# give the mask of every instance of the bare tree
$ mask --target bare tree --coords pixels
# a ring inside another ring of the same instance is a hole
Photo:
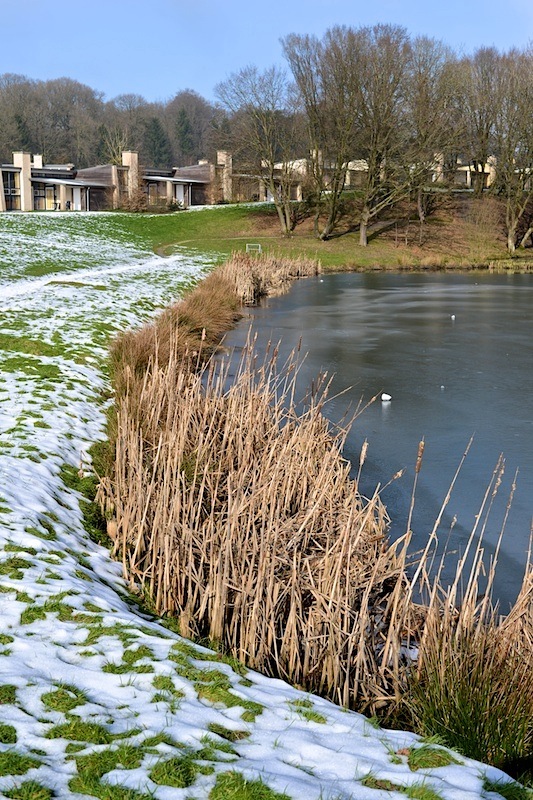
[[[496,178],[494,188],[505,199],[505,220],[508,252],[512,255],[515,251],[517,246],[524,245],[533,232],[533,222],[529,219],[533,197],[533,128],[531,124],[531,118],[533,107],[533,50],[530,46],[525,52],[514,50],[500,57],[499,68],[494,79],[499,83],[498,102],[495,106],[494,143]]]
[[[129,144],[127,131],[119,126],[113,126],[103,125],[100,130],[101,142],[100,152],[104,162],[117,165],[122,165],[122,153],[129,149]]]
[[[0,76],[0,161],[6,161],[11,155],[12,151],[28,149],[30,142],[30,134],[27,125],[20,112],[24,97],[31,94],[33,82],[23,76],[7,73]]]
[[[404,157],[411,179],[411,185],[415,195],[420,226],[420,236],[427,215],[435,200],[435,191],[428,192],[428,185],[433,181],[437,184],[445,184],[445,165],[450,153],[453,161],[460,140],[461,124],[457,109],[454,69],[455,58],[450,48],[439,41],[425,37],[418,37],[412,43],[409,64],[406,103],[408,134]]]
[[[464,145],[471,169],[471,176],[475,194],[480,197],[486,187],[485,169],[494,146],[494,129],[499,99],[500,54],[493,46],[477,49],[472,56],[463,59],[457,63],[457,82],[461,87],[460,99],[461,115],[465,125],[464,132]]]
[[[335,27],[328,30],[321,41],[311,36],[291,35],[282,40],[283,48],[297,85],[301,102],[306,114],[312,179],[313,183],[315,207],[314,226],[316,237],[325,240],[331,236],[338,221],[341,204],[341,195],[345,188],[348,163],[354,152],[358,114],[356,33],[348,27]],[[325,220],[320,230],[320,216],[325,205]]]
[[[358,122],[358,151],[366,161],[367,169],[362,189],[360,219],[360,245],[367,246],[369,223],[383,211],[408,193],[410,180],[409,172],[401,155],[405,144],[407,132],[407,120],[405,110],[408,70],[411,49],[407,32],[401,26],[377,25],[370,28],[361,28],[357,33],[359,111]]]
[[[102,110],[102,94],[83,84],[68,78],[60,78],[39,83],[35,89],[35,106],[32,115],[42,145],[37,152],[42,152],[46,159],[63,162],[72,161],[84,167],[93,160],[97,148],[98,138],[98,131]]]
[[[278,216],[282,233],[287,236],[295,226],[291,203],[291,191],[297,177],[294,160],[295,133],[295,120],[285,73],[275,66],[260,73],[256,67],[248,66],[215,87],[216,94],[226,109],[233,115],[231,137],[233,145],[237,146],[236,154],[265,184],[273,200]]]
[[[117,96],[106,104],[104,118],[106,128],[120,134],[121,138],[127,143],[127,148],[141,153],[146,122],[150,115],[150,105],[141,95],[129,93]],[[101,142],[101,148],[105,153],[105,142]]]

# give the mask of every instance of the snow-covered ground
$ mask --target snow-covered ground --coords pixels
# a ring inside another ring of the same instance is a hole
[[[488,787],[510,779],[497,770],[450,753],[409,733],[381,730],[362,716],[253,672],[239,673],[207,650],[194,647],[138,609],[122,583],[120,566],[83,531],[78,495],[63,484],[60,471],[64,465],[88,470],[87,448],[103,436],[107,382],[105,375],[106,344],[113,332],[142,322],[201,275],[209,260],[189,254],[158,258],[141,242],[127,243],[116,232],[117,218],[112,215],[0,215],[0,623],[0,796],[29,799],[98,797],[116,800],[231,797],[229,783],[240,783],[235,771],[251,782],[262,780],[273,792],[296,800],[353,800],[411,797],[469,800],[500,797]],[[437,749],[444,765],[427,767]]]

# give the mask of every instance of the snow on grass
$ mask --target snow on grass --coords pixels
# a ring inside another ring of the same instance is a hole
[[[119,218],[109,215],[31,215],[0,215],[0,435],[0,796],[36,799],[98,797],[110,800],[204,798],[286,797],[303,800],[423,796],[451,800],[497,797],[483,786],[509,780],[497,770],[442,751],[438,767],[433,758],[414,769],[408,754],[424,745],[414,734],[380,730],[360,715],[343,710],[320,698],[307,696],[283,682],[231,666],[214,653],[185,641],[138,608],[122,581],[120,567],[83,529],[79,495],[62,481],[65,465],[88,472],[87,447],[103,436],[108,385],[105,373],[106,345],[115,331],[140,323],[199,278],[210,265],[207,259],[178,253],[166,259],[156,257],[142,241],[123,241]],[[262,794],[250,794],[260,780],[264,783]]]

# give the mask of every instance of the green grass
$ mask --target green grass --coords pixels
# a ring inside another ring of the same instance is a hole
[[[480,232],[467,214],[463,231],[460,227],[462,220],[448,220],[439,215],[429,218],[426,228],[428,243],[419,252],[417,224],[411,224],[410,248],[404,246],[404,222],[400,223],[398,234],[392,233],[371,238],[367,248],[358,246],[358,232],[345,233],[326,242],[315,240],[309,223],[298,225],[290,238],[280,236],[275,208],[269,205],[235,205],[163,215],[114,213],[97,218],[84,218],[83,233],[97,237],[103,236],[108,240],[163,253],[169,252],[176,246],[214,255],[222,259],[235,250],[244,250],[247,242],[261,243],[264,252],[273,251],[289,257],[302,256],[319,258],[326,268],[354,267],[361,269],[371,269],[377,266],[395,269],[421,264],[428,255],[439,265],[453,264],[462,260],[464,264],[486,263],[490,260],[508,262],[504,243],[490,230]],[[72,252],[65,265],[45,256],[24,268],[27,275],[46,275],[67,269],[73,278],[60,277],[61,282],[75,281],[75,269],[90,266],[87,253]],[[432,240],[433,234],[445,231],[446,224],[455,226],[456,235],[443,236],[448,246],[437,246]],[[65,219],[62,226],[75,232],[80,223],[74,219]],[[464,248],[458,248],[457,239],[472,238]],[[510,264],[515,268],[523,253]],[[40,236],[40,227],[36,227],[35,237]],[[394,213],[401,218],[405,211]]]
[[[135,649],[126,649],[123,654],[122,663],[118,664],[112,663],[106,664],[103,668],[103,672],[114,674],[119,674],[136,673],[140,674],[153,672],[154,668],[152,664],[136,664],[142,659],[154,660],[154,655],[150,649],[143,644]]]
[[[413,800],[443,800],[443,796],[429,786],[424,784],[415,784],[408,787],[405,787],[403,791],[405,795]]]
[[[4,790],[4,795],[11,800],[51,800],[54,796],[51,790],[34,780],[24,781],[14,788],[9,790]]]
[[[69,788],[74,792],[97,797],[103,800],[144,800],[150,796],[123,787],[107,785],[100,780],[107,773],[119,767],[125,770],[138,768],[142,764],[143,753],[142,749],[128,745],[120,745],[115,748],[109,748],[83,756],[78,756],[74,758],[77,768],[78,775],[70,781]]]
[[[381,779],[376,777],[372,775],[368,775],[361,781],[362,785],[368,788],[389,791],[389,792],[396,791],[402,791],[402,786],[394,783],[389,780],[385,779]]]
[[[51,357],[61,355],[64,350],[53,346],[43,341],[30,339],[24,336],[5,333],[0,333],[0,351],[7,352],[15,352],[35,356],[46,356]]]
[[[53,541],[57,539],[57,535],[51,522],[44,515],[39,519],[40,529],[32,526],[27,527],[26,531],[39,538],[49,541]],[[63,554],[61,554],[61,558],[63,558]]]
[[[211,775],[214,771],[214,767],[210,762],[216,762],[232,760],[236,755],[232,747],[227,742],[219,743],[206,736],[202,738],[202,747],[199,751],[175,742],[167,736],[161,734],[157,737],[151,737],[143,742],[143,748],[149,752],[162,743],[179,748],[180,754],[159,760],[150,772],[150,778],[155,783],[176,788],[187,788],[195,783],[199,775]]]
[[[130,628],[117,623],[112,625],[105,625],[99,620],[95,619],[93,623],[88,624],[89,631],[86,639],[83,643],[86,647],[98,642],[103,637],[107,636],[118,637],[126,649],[136,640],[136,632]]]
[[[32,604],[27,606],[21,614],[20,625],[28,625],[36,621],[45,619],[48,613],[53,613],[57,614],[59,621],[66,622],[75,620],[80,616],[73,607],[63,602],[63,599],[67,596],[77,594],[77,592],[71,591],[67,591],[48,598],[43,605]]]
[[[314,710],[312,702],[308,699],[305,699],[299,700],[289,701],[289,705],[298,715],[307,720],[320,724],[324,724],[328,721],[325,716]]]
[[[451,764],[461,764],[462,762],[457,759],[447,750],[434,747],[430,744],[425,744],[419,747],[410,749],[408,755],[408,765],[412,771],[416,771],[420,769],[433,769],[448,766]]]
[[[0,370],[11,373],[21,372],[25,373],[28,377],[37,378],[41,381],[48,381],[59,384],[62,380],[62,373],[59,367],[54,365],[40,362],[38,358],[19,355],[5,358],[0,361]]]
[[[41,696],[41,700],[46,707],[52,710],[64,713],[68,713],[76,707],[87,703],[87,697],[84,692],[71,685],[65,684],[59,686],[56,690],[45,693]]]
[[[92,540],[109,549],[112,543],[107,534],[107,524],[98,506],[94,501],[99,481],[97,475],[93,472],[81,475],[78,468],[66,464],[61,467],[60,474],[63,483],[69,488],[79,492],[84,497],[80,503],[80,509],[82,513],[84,527]]]
[[[438,735],[442,744],[466,756],[496,766],[517,777],[511,770],[511,764],[532,757],[531,699],[533,687],[528,665],[514,654],[503,655],[491,645],[488,628],[484,633],[485,639],[474,637],[454,640],[452,648],[448,643],[440,647],[436,641],[423,662],[424,668],[420,677],[413,676],[406,697],[410,715],[410,723],[416,732],[423,735]]]
[[[224,726],[217,723],[210,723],[208,726],[208,730],[213,733],[230,742],[234,742],[248,738],[251,734],[247,731],[229,729]]]
[[[89,722],[83,720],[77,717],[71,717],[68,722],[53,726],[46,734],[46,738],[51,739],[63,738],[68,740],[102,745],[111,743],[114,737],[105,727],[97,723]]]
[[[238,772],[231,771],[220,774],[217,777],[216,784],[210,792],[208,796],[209,800],[290,800],[288,795],[275,792],[260,780],[256,781],[248,781]]]
[[[37,549],[30,547],[25,547],[20,545],[9,543],[4,544],[4,552],[23,552],[33,556],[37,555]]]
[[[40,761],[29,756],[18,753],[11,749],[0,752],[0,776],[23,775],[31,769],[40,766]]]
[[[5,704],[16,704],[16,686],[11,684],[2,684],[0,687],[0,705]]]
[[[174,748],[181,747],[181,745],[169,735],[165,733],[160,733],[156,735],[149,737],[142,742],[143,749],[149,752],[157,752],[157,748],[162,744]]]
[[[135,665],[124,662],[119,664],[111,663],[106,664],[101,668],[104,673],[120,675],[121,674],[148,674],[154,671],[153,665],[147,664]]]
[[[153,695],[151,703],[166,702],[173,711],[177,711],[179,705],[179,701],[185,696],[184,692],[175,688],[173,679],[169,676],[158,675],[154,677],[152,684],[154,688],[158,690],[157,693]]]
[[[137,237],[143,244],[163,253],[170,252],[177,246],[225,257],[235,250],[244,250],[247,242],[261,243],[264,252],[274,252],[289,257],[301,256],[319,259],[325,268],[394,269],[424,265],[425,261],[438,267],[462,263],[469,265],[503,259],[507,256],[504,243],[498,241],[497,232],[484,230],[481,242],[478,229],[467,216],[466,220],[449,219],[443,214],[429,218],[426,228],[427,242],[422,250],[418,248],[417,224],[412,224],[409,246],[404,245],[404,222],[400,223],[398,237],[393,231],[386,235],[371,236],[367,248],[360,247],[358,230],[321,242],[314,237],[309,222],[297,226],[291,237],[280,236],[276,212],[272,205],[245,206],[235,205],[168,215],[120,215],[116,217],[117,226],[125,234]],[[442,236],[447,226],[455,226],[456,235]],[[406,211],[400,211],[396,213],[400,218]]]
[[[203,654],[192,646],[180,642],[173,645],[168,658],[176,663],[176,670],[179,675],[192,682],[199,698],[206,700],[214,704],[220,704],[229,708],[239,706],[244,709],[241,717],[244,721],[251,722],[255,721],[255,717],[263,712],[263,706],[253,701],[238,697],[231,691],[232,685],[228,676],[220,670],[212,669],[201,669],[191,663],[191,659],[210,661],[221,661],[224,657],[219,654]]]
[[[169,786],[176,788],[186,788],[193,785],[200,774],[208,775],[214,773],[214,767],[208,764],[199,763],[198,758],[198,754],[194,752],[188,752],[183,755],[164,760],[159,761],[150,772],[149,776],[154,783]]]
[[[498,794],[506,800],[532,800],[533,796],[533,791],[515,782],[504,783],[499,781],[490,781],[485,778],[483,785],[484,792],[494,792]]]
[[[398,784],[386,779],[381,779],[372,775],[369,775],[361,781],[362,785],[368,788],[390,792],[398,792],[413,800],[442,800],[442,796],[430,787],[422,783],[405,786]]]
[[[0,722],[0,743],[7,744],[15,744],[17,741],[17,734],[15,726]]]
[[[32,563],[21,557],[14,556],[0,562],[0,575],[4,575],[13,580],[19,580],[23,578],[23,571],[31,567]]]

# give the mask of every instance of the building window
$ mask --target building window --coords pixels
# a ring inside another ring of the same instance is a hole
[[[45,185],[42,183],[33,183],[33,191],[34,199],[33,206],[34,210],[42,211],[46,210],[46,196]]]
[[[5,199],[6,210],[20,210],[21,206],[20,191],[20,176],[18,172],[3,171],[3,188]]]
[[[148,205],[154,205],[158,204],[159,198],[159,187],[157,183],[148,183]]]

